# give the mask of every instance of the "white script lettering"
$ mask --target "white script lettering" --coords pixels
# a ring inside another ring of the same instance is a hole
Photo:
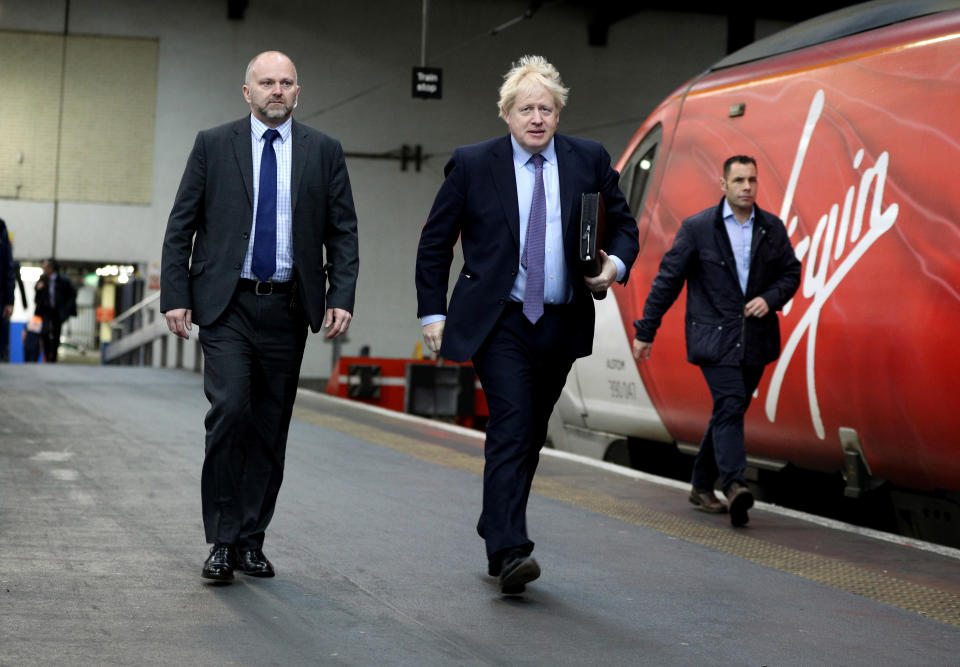
[[[858,186],[850,186],[845,195],[842,207],[836,202],[819,220],[812,235],[800,239],[795,245],[795,253],[802,263],[806,257],[801,291],[803,298],[811,300],[806,310],[791,331],[774,371],[765,401],[766,415],[771,422],[775,421],[779,397],[786,371],[803,337],[807,336],[806,357],[806,377],[808,401],[813,426],[818,438],[826,439],[816,391],[815,372],[816,336],[821,310],[839,284],[872,245],[895,224],[899,210],[898,204],[892,203],[883,211],[882,204],[890,156],[885,151],[876,157],[874,166],[864,170]],[[781,220],[787,220],[792,209],[795,192],[813,133],[824,107],[824,91],[819,89],[813,99],[801,137],[780,214]],[[799,216],[793,215],[787,227],[788,234],[792,237],[798,226]],[[854,157],[853,168],[859,170],[865,151],[861,148]],[[872,191],[867,227],[863,233],[864,219],[868,212],[867,201]],[[792,299],[783,309],[784,316],[788,315],[794,305]],[[833,262],[838,262],[830,275],[831,253]],[[850,251],[843,256],[849,236]]]

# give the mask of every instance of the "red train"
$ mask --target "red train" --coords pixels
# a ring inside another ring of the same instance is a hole
[[[611,441],[625,436],[689,446],[698,443],[710,415],[710,398],[697,368],[684,361],[683,295],[664,320],[650,360],[637,368],[628,345],[660,261],[684,218],[719,201],[720,164],[733,153],[756,156],[760,178],[758,204],[783,218],[803,268],[802,287],[781,314],[783,348],[780,361],[769,366],[746,419],[747,450],[755,466],[776,468],[785,464],[823,472],[845,471],[848,495],[857,495],[882,480],[901,488],[934,493],[955,506],[960,498],[960,48],[960,10],[957,2],[870,2],[803,23],[732,54],[667,98],[641,126],[618,164],[622,185],[639,222],[641,250],[627,287],[616,286],[609,300],[598,302],[595,354],[576,363],[550,427],[554,446],[602,457]]]

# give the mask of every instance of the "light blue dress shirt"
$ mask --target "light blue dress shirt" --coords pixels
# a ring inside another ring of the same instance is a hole
[[[751,250],[754,222],[754,212],[752,211],[747,223],[740,223],[736,218],[728,201],[724,197],[723,206],[723,219],[733,252],[741,290],[745,295],[751,257]]]
[[[544,304],[562,304],[572,301],[572,289],[569,283],[563,249],[562,219],[559,192],[559,178],[556,153],[553,138],[548,145],[540,154],[544,157],[543,179],[546,208],[546,231],[544,249]],[[535,180],[536,168],[530,160],[534,154],[527,151],[511,136],[518,200],[519,222],[519,258],[524,255]],[[518,273],[510,294],[510,300],[523,302],[526,284],[526,270],[520,263],[518,257]]]
[[[291,281],[293,274],[291,182],[292,168],[292,143],[291,138],[292,118],[288,118],[284,123],[276,128],[280,135],[273,142],[277,163],[277,218],[276,271],[271,280],[277,282]],[[241,273],[242,278],[258,280],[252,270],[253,247],[254,243],[259,190],[260,166],[264,142],[263,135],[269,127],[251,114],[251,143],[253,162],[253,218],[247,252]]]
[[[570,303],[573,297],[572,287],[569,281],[563,245],[562,215],[559,192],[559,174],[554,139],[540,154],[544,157],[543,178],[546,206],[546,226],[544,272],[544,305]],[[530,160],[534,154],[521,147],[512,134],[510,138],[513,149],[513,161],[517,188],[519,221],[519,236],[518,273],[510,293],[511,301],[523,302],[526,283],[526,269],[519,263],[524,251],[533,193],[536,169]],[[622,280],[627,268],[619,258],[610,255],[617,268],[617,280]],[[447,319],[444,315],[435,314],[421,317],[422,326]]]

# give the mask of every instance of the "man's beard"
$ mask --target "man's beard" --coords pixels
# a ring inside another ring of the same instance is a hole
[[[292,112],[295,105],[287,106],[281,99],[280,106],[273,105],[269,102],[264,106],[257,107],[264,117],[272,119],[280,119],[288,117]]]

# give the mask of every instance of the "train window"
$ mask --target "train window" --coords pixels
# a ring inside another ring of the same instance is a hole
[[[655,166],[659,146],[662,136],[662,125],[658,124],[645,136],[631,156],[624,168],[619,181],[621,189],[626,196],[630,209],[635,217],[640,216]]]

